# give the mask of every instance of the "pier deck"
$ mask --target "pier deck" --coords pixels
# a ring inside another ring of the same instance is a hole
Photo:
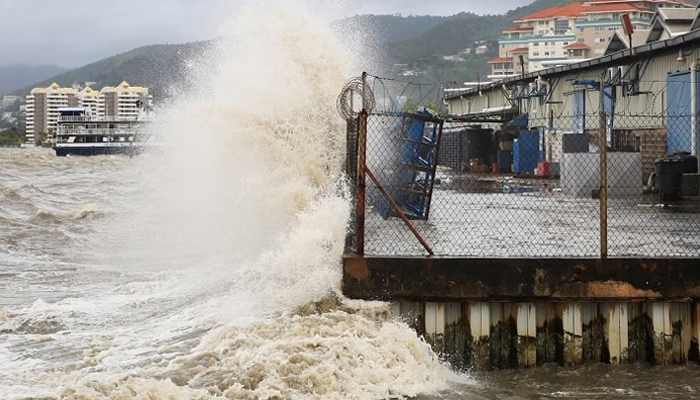
[[[397,110],[394,101],[378,103],[392,97],[385,82],[363,73],[362,80],[340,95],[362,92],[362,112],[352,111],[352,96],[342,97],[347,125],[347,171],[355,203],[343,264],[342,291],[348,298],[390,301],[394,315],[409,324],[432,345],[435,351],[458,368],[494,369],[527,367],[551,363],[577,365],[587,362],[647,362],[655,365],[700,363],[700,194],[688,187],[673,195],[649,185],[657,158],[668,155],[664,129],[649,129],[644,120],[635,120],[642,128],[630,132],[630,143],[608,141],[606,118],[590,115],[600,125],[574,138],[584,145],[574,150],[556,141],[578,117],[532,120],[525,126],[508,125],[501,119],[488,126],[452,124],[443,131],[444,120],[428,112],[406,113]]]

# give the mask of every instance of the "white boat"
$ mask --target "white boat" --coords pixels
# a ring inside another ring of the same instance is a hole
[[[90,115],[89,109],[82,107],[65,107],[58,109],[59,114],[53,147],[57,156],[78,155],[89,155],[122,154],[133,155],[156,150],[158,145],[155,135],[147,129],[150,120],[146,118],[127,120],[93,119]]]

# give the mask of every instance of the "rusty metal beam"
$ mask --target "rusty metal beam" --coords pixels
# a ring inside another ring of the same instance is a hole
[[[366,173],[374,183],[381,193],[386,199],[390,204],[394,210],[400,217],[408,228],[428,253],[431,256],[435,255],[432,249],[410,221],[395,201],[383,187],[374,175],[369,168],[366,168]]]
[[[368,113],[364,108],[360,113],[359,118],[359,124],[358,151],[359,155],[358,178],[357,218],[357,254],[364,255],[364,249],[366,197],[366,173],[367,169],[366,164],[367,136],[367,127]]]

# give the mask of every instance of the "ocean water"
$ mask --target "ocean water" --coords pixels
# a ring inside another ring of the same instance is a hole
[[[111,156],[58,158],[48,149],[0,149],[0,399],[376,399],[399,398],[442,399],[639,398],[696,398],[700,385],[700,371],[692,367],[658,369],[646,366],[561,368],[554,366],[526,371],[487,373],[454,372],[404,323],[390,319],[389,304],[346,300],[339,291],[342,253],[349,207],[342,175],[344,130],[335,108],[335,95],[349,75],[350,56],[328,28],[297,8],[284,6],[260,11],[242,11],[225,30],[217,52],[192,61],[193,76],[200,90],[184,95],[160,110],[161,121],[152,126],[168,139],[161,153],[135,157]]]

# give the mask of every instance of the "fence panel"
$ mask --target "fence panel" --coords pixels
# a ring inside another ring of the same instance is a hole
[[[419,91],[407,84],[396,94],[382,78],[369,77],[365,84],[373,96],[366,123],[366,168],[379,185],[367,179],[364,254],[423,256],[431,251],[440,256],[552,258],[573,257],[700,257],[700,201],[692,191],[695,178],[688,176],[698,160],[678,151],[690,151],[692,126],[698,122],[680,107],[669,108],[662,114],[635,114],[601,101],[600,109],[547,111],[498,121],[469,122],[441,119],[441,111],[434,103],[414,94],[431,92],[423,87]],[[601,143],[605,143],[607,191],[601,192]],[[350,123],[349,137],[362,134],[357,123]],[[607,207],[601,207],[601,193],[605,195]]]

